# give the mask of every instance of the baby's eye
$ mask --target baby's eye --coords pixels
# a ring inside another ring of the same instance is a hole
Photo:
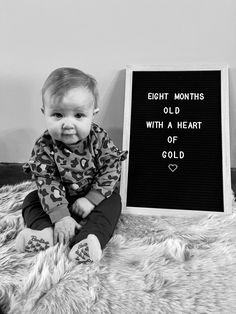
[[[53,116],[54,117],[60,119],[58,118],[62,118],[62,114],[60,113],[54,113]]]
[[[74,116],[79,119],[83,117],[83,114],[79,113],[78,113]]]

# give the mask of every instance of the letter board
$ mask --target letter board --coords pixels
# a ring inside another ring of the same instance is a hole
[[[232,212],[231,195],[229,136],[228,97],[228,66],[180,67],[161,67],[129,66],[126,70],[126,83],[123,138],[123,149],[129,151],[128,158],[123,165],[121,185],[121,191],[123,202],[123,211],[128,213],[153,214],[160,214],[216,212]]]

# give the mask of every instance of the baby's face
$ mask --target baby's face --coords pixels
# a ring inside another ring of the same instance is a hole
[[[79,87],[69,90],[63,97],[51,97],[49,93],[46,92],[45,97],[45,108],[42,110],[45,116],[47,129],[48,129],[49,133],[54,140],[60,141],[69,146],[75,144],[89,135],[93,119],[94,111],[94,98],[91,92],[87,89],[83,87]]]

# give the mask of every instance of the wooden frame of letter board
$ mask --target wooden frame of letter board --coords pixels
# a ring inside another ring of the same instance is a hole
[[[122,212],[126,214],[149,215],[193,215],[219,213],[217,214],[232,213],[232,201],[231,178],[230,164],[229,119],[229,107],[228,84],[228,65],[214,65],[192,66],[140,66],[130,65],[126,67],[125,103],[124,114],[123,141],[123,150],[129,150],[130,144],[131,111],[132,97],[132,79],[134,71],[212,71],[221,71],[221,113],[222,155],[222,159],[223,195],[223,200],[224,212],[203,211],[180,209],[175,209],[140,207],[136,206],[132,207],[127,206],[127,193],[128,183],[129,161],[129,154],[127,160],[122,163],[122,172],[120,189],[123,205]]]

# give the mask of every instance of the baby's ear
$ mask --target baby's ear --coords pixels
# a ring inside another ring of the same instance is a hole
[[[45,111],[43,107],[42,106],[41,111],[44,115]]]
[[[95,108],[97,109],[94,109],[93,115],[97,114],[99,112],[99,108]]]

